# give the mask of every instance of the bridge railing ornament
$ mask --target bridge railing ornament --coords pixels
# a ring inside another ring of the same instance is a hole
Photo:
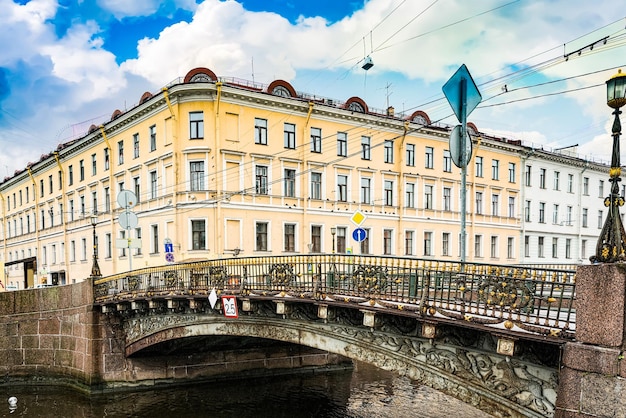
[[[443,262],[412,258],[333,254],[308,254],[302,255],[219,259],[140,269],[99,279],[94,282],[95,303],[99,305],[115,304],[124,301],[151,300],[157,298],[205,298],[215,289],[218,295],[230,294],[252,299],[284,298],[293,301],[304,300],[314,303],[352,305],[357,309],[370,309],[441,320],[457,320],[470,322],[477,326],[486,326],[561,339],[573,338],[575,327],[575,266],[501,266],[473,263]]]

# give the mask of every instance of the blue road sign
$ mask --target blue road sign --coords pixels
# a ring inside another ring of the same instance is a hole
[[[358,242],[364,241],[367,235],[366,231],[362,228],[355,228],[352,234],[353,239]]]
[[[453,110],[459,122],[463,123],[463,106],[465,101],[465,116],[470,114],[483,99],[465,64],[464,63],[444,85],[442,89],[445,96]],[[464,101],[463,96],[466,96]]]
[[[165,243],[165,253],[173,253],[173,244],[171,243]]]

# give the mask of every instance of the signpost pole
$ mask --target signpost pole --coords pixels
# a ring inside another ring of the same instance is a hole
[[[466,186],[467,164],[461,164],[461,171],[460,209],[461,213],[461,234],[460,251],[461,255],[460,259],[461,263],[461,267],[463,270],[466,259]],[[459,86],[460,90],[461,112],[461,161],[466,162],[466,144],[465,146],[467,127],[467,83],[465,78],[462,78]]]

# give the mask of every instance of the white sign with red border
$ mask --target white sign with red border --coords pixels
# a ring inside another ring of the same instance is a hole
[[[237,301],[235,296],[223,296],[221,297],[224,316],[228,318],[238,318],[238,312]]]

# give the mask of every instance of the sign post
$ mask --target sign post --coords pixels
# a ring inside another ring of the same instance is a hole
[[[117,240],[115,245],[119,248],[128,248],[129,271],[132,271],[132,253],[131,249],[136,248],[141,248],[141,240],[131,238],[131,230],[137,227],[138,223],[138,217],[134,212],[129,209],[133,208],[136,205],[137,201],[136,195],[130,190],[121,190],[117,197],[117,202],[124,211],[119,216],[118,221],[121,227],[126,230],[126,238]]]
[[[482,97],[464,63],[445,84],[442,88],[444,94],[460,123],[452,130],[450,140],[450,149],[451,157],[456,166],[461,168],[461,189],[460,194],[461,206],[460,210],[461,214],[461,240],[460,245],[461,259],[461,263],[464,263],[466,258],[466,205],[467,197],[466,189],[467,165],[471,159],[472,150],[471,141],[467,133],[467,117],[476,107],[482,101]]]

